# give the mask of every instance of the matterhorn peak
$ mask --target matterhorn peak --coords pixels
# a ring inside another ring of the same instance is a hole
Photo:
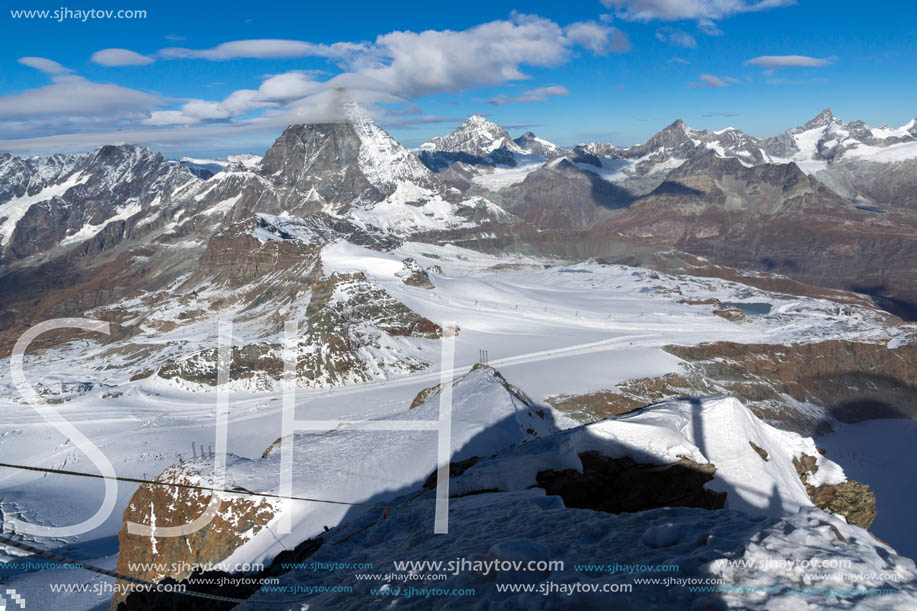
[[[334,91],[338,107],[341,109],[344,121],[355,125],[362,124],[374,124],[372,117],[366,109],[354,100],[347,90],[341,87],[337,87]]]

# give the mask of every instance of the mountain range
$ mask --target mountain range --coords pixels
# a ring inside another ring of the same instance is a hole
[[[841,122],[827,108],[808,123],[763,140],[731,128],[713,132],[694,130],[677,120],[641,145],[623,148],[593,142],[566,149],[528,133],[516,138],[481,115],[474,115],[445,137],[432,139],[413,152],[397,143],[356,105],[345,100],[346,122],[290,126],[261,158],[249,154],[205,163],[169,161],[146,148],[113,144],[87,154],[24,158],[0,154],[0,331],[44,315],[70,315],[89,307],[107,306],[139,290],[159,289],[187,277],[200,280],[216,272],[206,266],[220,258],[210,253],[241,227],[305,223],[315,241],[348,240],[387,249],[405,239],[470,244],[485,251],[512,250],[550,255],[649,261],[655,254],[672,250],[741,269],[779,273],[809,284],[868,293],[882,307],[907,318],[917,317],[917,271],[914,267],[917,236],[917,121],[896,129]]]
[[[67,545],[137,580],[197,579],[190,563],[260,563],[285,586],[360,583],[349,569],[326,574],[302,569],[305,558],[356,564],[397,554],[514,559],[621,557],[638,552],[640,562],[678,563],[687,575],[714,575],[733,585],[768,585],[772,572],[736,570],[726,560],[768,561],[789,556],[849,561],[861,572],[898,571],[889,603],[903,608],[917,600],[917,569],[904,555],[917,547],[904,528],[913,506],[901,492],[910,456],[875,467],[887,440],[911,444],[917,360],[917,289],[917,130],[843,123],[826,110],[804,125],[763,140],[734,129],[698,131],[677,120],[641,145],[624,148],[595,142],[564,148],[528,132],[517,137],[480,114],[413,151],[399,144],[360,107],[342,96],[343,121],[289,125],[264,154],[172,161],[144,147],[115,143],[85,154],[22,158],[0,154],[0,360],[31,325],[59,317],[106,320],[108,335],[71,330],[38,336],[24,360],[36,392],[93,439],[134,487],[90,540],[66,539]],[[9,460],[86,472],[85,457],[26,406],[12,381],[0,382],[0,442]],[[33,475],[5,488],[0,513],[62,525],[96,509],[97,498],[81,479]],[[230,321],[227,489],[220,480],[209,445],[213,438],[220,328]],[[450,536],[431,536],[436,468],[443,455],[430,432],[449,406]],[[639,607],[745,606],[747,597],[645,586],[632,600]],[[111,609],[230,608],[240,601],[180,600],[137,589],[116,592]],[[447,581],[516,607],[538,607],[543,597],[498,592],[506,577],[450,576]],[[866,444],[839,444],[828,458],[811,437],[892,417]],[[194,590],[249,599],[241,608],[300,608],[303,601],[279,602],[261,586],[216,589],[200,582]],[[646,573],[613,574],[579,568],[524,577],[622,585]],[[209,526],[184,537],[158,537],[154,528],[195,520],[217,496],[223,507]],[[365,586],[359,593],[315,592],[322,607],[377,606],[385,600]],[[294,500],[277,497],[284,440],[293,440]],[[317,429],[280,434],[290,387],[299,394],[294,411]],[[766,594],[768,604],[780,608],[800,599],[783,590]],[[152,524],[152,536],[132,534],[122,520]],[[568,600],[584,608],[607,606],[607,597]],[[809,571],[804,582],[820,589],[834,582]],[[99,599],[83,597],[72,608],[98,608]],[[27,591],[43,605],[45,582]],[[847,466],[865,466],[865,478],[848,476]],[[292,533],[273,528],[290,516]],[[219,567],[208,577],[233,576]]]

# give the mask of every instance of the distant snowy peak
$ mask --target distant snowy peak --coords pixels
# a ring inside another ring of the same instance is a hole
[[[473,115],[447,136],[434,138],[420,146],[422,150],[439,151],[455,153],[463,153],[484,158],[498,149],[504,149],[513,153],[525,153],[526,151],[515,142],[504,128],[479,114]]]
[[[251,169],[255,168],[260,162],[263,157],[253,154],[238,154],[214,159],[205,158],[181,157],[179,163],[186,168],[193,174],[204,180],[209,178],[228,167],[233,166],[234,168]]]
[[[550,159],[564,155],[567,151],[561,147],[553,143],[536,136],[533,132],[529,131],[514,140],[515,144],[529,154],[542,156]]]
[[[679,160],[683,161],[711,149],[720,157],[736,159],[747,166],[771,163],[798,163],[807,174],[826,168],[826,164],[845,158],[861,158],[878,161],[917,159],[917,120],[912,120],[900,128],[887,127],[872,128],[862,121],[844,122],[835,116],[830,108],[826,108],[812,119],[802,125],[768,138],[758,138],[733,127],[712,131],[692,129],[681,120],[677,120],[655,134],[645,143],[625,148],[599,143],[579,145],[573,150],[575,154],[631,160],[643,169],[640,173],[652,173],[654,167],[668,167]]]
[[[827,107],[812,119],[800,127],[794,128],[791,132],[800,132],[818,128],[823,128],[833,124],[843,125],[843,122],[834,117],[833,113],[830,107]]]
[[[867,158],[874,157],[878,160],[888,157],[898,160],[917,157],[917,147],[912,145],[917,139],[917,128],[914,120],[899,128],[893,129],[886,126],[875,129],[860,120],[846,123],[834,116],[830,108],[826,108],[814,118],[801,126],[790,129],[782,134],[762,141],[762,148],[777,162],[795,161],[800,162],[811,171],[823,168],[825,163],[836,161],[845,157],[849,158],[858,157]],[[893,148],[891,156],[882,149]]]

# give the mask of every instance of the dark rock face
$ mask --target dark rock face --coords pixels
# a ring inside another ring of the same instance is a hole
[[[598,168],[602,168],[602,163],[599,157],[591,152],[584,146],[579,145],[574,148],[572,152],[568,157],[571,162],[588,164]]]
[[[853,201],[885,210],[907,210],[913,212],[917,211],[917,159],[910,159],[887,163],[881,163],[853,158],[845,158],[830,165],[816,174],[818,179],[843,196]]]
[[[263,280],[267,275],[281,273],[290,276],[297,275],[303,279],[298,284],[300,289],[309,287],[310,271],[317,263],[317,259],[322,243],[306,244],[292,238],[261,242],[249,230],[256,226],[269,230],[255,219],[232,226],[212,237],[197,263],[196,275],[191,284],[206,280],[231,288],[237,288]]]
[[[708,490],[703,485],[713,479],[716,468],[712,465],[701,465],[686,459],[670,465],[646,465],[637,463],[629,458],[609,458],[596,452],[584,452],[579,455],[583,468],[583,473],[574,470],[556,471],[542,471],[537,474],[537,482],[548,494],[562,496],[566,507],[585,508],[612,513],[638,512],[661,507],[694,507],[708,509],[722,509],[725,505],[727,493]]]
[[[582,169],[565,159],[560,159],[529,174],[515,189],[515,197],[505,203],[505,207],[514,214],[544,229],[569,228],[582,229],[590,227],[603,219],[610,218],[618,211],[626,207],[634,198],[626,189],[604,180],[596,173]]]
[[[361,142],[351,124],[343,123],[294,125],[287,128],[265,155],[261,163],[260,173],[290,193],[279,202],[280,206],[294,203],[294,208],[300,208],[304,202],[311,202],[314,210],[321,209],[321,204],[326,203],[336,206],[345,206],[354,202],[373,203],[383,200],[387,194],[371,183],[360,169],[359,158]]]
[[[807,485],[810,497],[815,505],[832,513],[843,515],[849,523],[868,529],[872,524],[877,516],[876,501],[876,494],[869,491],[869,485],[854,481],[847,481],[836,485],[826,484],[813,489]]]

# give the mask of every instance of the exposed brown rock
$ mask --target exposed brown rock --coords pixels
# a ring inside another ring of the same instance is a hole
[[[732,307],[722,309],[714,310],[713,314],[733,322],[744,320],[746,316],[739,308]]]
[[[803,483],[812,502],[818,507],[832,513],[843,515],[848,522],[868,530],[877,514],[875,493],[869,491],[869,486],[860,482],[849,480],[836,484],[824,484],[816,487],[809,484],[809,477],[817,472],[816,457],[804,454],[799,457],[794,457],[793,463]]]
[[[178,581],[190,577],[194,565],[208,565],[215,564],[225,559],[251,536],[258,533],[275,515],[275,506],[265,498],[228,497],[224,499],[219,512],[207,526],[187,536],[171,537],[152,537],[129,534],[126,525],[119,534],[119,550],[117,571],[123,574],[158,583],[168,576]],[[123,515],[124,520],[159,527],[178,526],[189,523],[204,513],[212,495],[209,491],[147,484],[137,489]],[[156,480],[185,484],[196,484],[202,470],[189,462],[167,468]],[[141,569],[134,563],[157,563],[167,569],[161,572],[152,568]],[[122,592],[113,598],[110,608],[115,609],[126,597]]]
[[[406,285],[429,289],[435,288],[426,271],[412,258],[408,258],[403,261],[404,269],[396,274]]]
[[[661,377],[630,380],[619,385],[613,390],[604,390],[581,395],[560,395],[547,398],[547,403],[584,423],[596,421],[630,412],[654,403],[677,397],[717,394],[717,389],[704,383],[701,379],[690,379],[678,374],[667,374]]]
[[[868,529],[876,518],[877,514],[875,493],[869,491],[869,486],[859,482],[850,480],[834,485],[828,484],[809,490],[810,497],[815,505],[830,512],[843,515],[849,523]]]
[[[250,379],[259,375],[276,380],[282,376],[283,362],[279,355],[281,346],[269,344],[252,344],[233,348],[230,364],[230,380]],[[180,378],[195,383],[213,386],[217,385],[217,348],[212,348],[199,352],[185,360],[163,364],[157,374],[164,379]]]
[[[833,430],[831,422],[815,413],[804,413],[787,404],[787,397],[822,407],[827,415],[843,422],[886,417],[917,418],[917,343],[909,343],[890,350],[885,344],[834,340],[788,345],[719,342],[690,346],[665,346],[665,350],[686,361],[684,373],[626,381],[614,388],[581,395],[564,395],[547,398],[549,403],[584,423],[618,415],[661,401],[687,396],[730,394],[742,401],[760,418],[807,435],[815,435]]]
[[[768,461],[769,457],[768,452],[751,441],[748,442],[752,448],[764,461]]]
[[[886,307],[912,316],[917,296],[917,269],[912,265],[917,244],[917,218],[908,211],[891,209],[880,215],[853,206],[816,179],[803,173],[796,164],[762,164],[747,168],[736,159],[723,159],[710,152],[696,154],[674,171],[650,194],[641,198],[592,232],[615,232],[662,247],[674,248],[742,269],[777,272],[803,282],[858,291],[885,298]]]
[[[813,343],[782,345],[718,342],[693,346],[667,346],[665,350],[689,362],[688,369],[697,375],[717,384],[724,390],[736,396],[767,419],[795,418],[793,413],[782,409],[783,395],[824,407],[831,416],[843,422],[853,422],[872,418],[901,417],[917,418],[917,344],[906,344],[890,350],[885,344],[834,340]],[[825,423],[793,422],[807,433],[827,431]]]

